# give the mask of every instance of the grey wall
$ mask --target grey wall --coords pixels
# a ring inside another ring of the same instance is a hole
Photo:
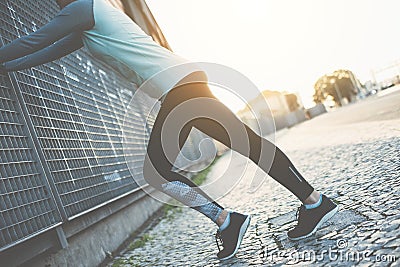
[[[309,114],[310,118],[313,118],[327,112],[327,111],[324,105],[323,104],[319,104],[307,110]]]

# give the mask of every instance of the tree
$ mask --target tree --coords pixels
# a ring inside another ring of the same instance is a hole
[[[323,91],[324,81],[324,77],[322,77],[315,83],[314,87],[315,91],[314,90],[313,101],[317,104],[319,104],[323,102],[326,98]]]
[[[326,100],[328,96],[332,96],[337,106],[341,106],[343,98],[347,98],[348,102],[353,102],[354,96],[358,94],[359,88],[359,84],[358,80],[351,71],[347,70],[340,69],[335,71],[331,74],[320,77],[317,81],[314,86],[314,103],[321,103]]]

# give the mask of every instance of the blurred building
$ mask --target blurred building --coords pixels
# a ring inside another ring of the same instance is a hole
[[[375,85],[378,85],[378,90],[383,90],[391,87],[395,85],[400,84],[400,60],[397,60],[383,67],[371,70],[372,78],[374,79],[370,82]],[[371,88],[368,83],[367,87]],[[372,88],[375,89],[377,88]]]
[[[249,102],[245,108],[236,113],[238,116],[255,131],[262,135],[266,135],[286,127],[290,127],[302,121],[306,120],[303,103],[298,93],[281,93],[283,92],[265,90],[258,96]]]

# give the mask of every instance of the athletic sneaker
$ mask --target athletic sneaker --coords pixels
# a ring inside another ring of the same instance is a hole
[[[216,242],[218,247],[219,253],[218,251],[217,257],[221,260],[225,260],[230,258],[234,256],[238,250],[243,238],[244,234],[245,234],[250,222],[250,216],[241,214],[234,212],[230,213],[230,224],[222,231],[218,230],[216,234]],[[221,250],[218,242],[218,238],[222,243],[223,249]]]
[[[298,215],[298,224],[293,229],[289,230],[287,234],[289,239],[293,240],[297,240],[309,237],[316,232],[319,227],[337,213],[339,207],[328,198],[324,195],[322,195],[322,202],[319,207],[311,209],[306,209],[304,205],[301,205],[298,210],[296,216]]]

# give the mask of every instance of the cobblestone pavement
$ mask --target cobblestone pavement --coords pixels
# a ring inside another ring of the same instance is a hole
[[[216,227],[211,221],[189,208],[182,208],[182,212],[175,213],[173,217],[163,219],[155,227],[145,232],[149,239],[144,245],[133,250],[128,250],[116,258],[119,263],[126,262],[125,266],[277,266],[297,264],[307,266],[311,265],[322,266],[400,266],[400,119],[393,119],[393,114],[388,111],[389,116],[365,116],[360,121],[348,119],[356,111],[362,113],[362,107],[368,113],[368,106],[383,100],[391,101],[397,96],[400,104],[400,94],[392,94],[359,104],[354,104],[337,111],[323,115],[287,130],[276,142],[315,188],[333,198],[340,206],[340,211],[313,236],[305,240],[295,242],[287,240],[286,231],[294,225],[296,209],[300,203],[295,197],[271,178],[267,178],[263,184],[256,190],[249,185],[254,175],[260,179],[265,176],[253,163],[248,166],[243,178],[231,192],[218,202],[231,210],[235,210],[252,215],[252,221],[241,247],[235,257],[227,261],[220,262],[216,256],[217,249],[214,239]],[[237,154],[226,153],[216,163],[209,174],[209,178],[240,173],[248,161]],[[226,166],[231,159],[234,165],[227,171]]]

